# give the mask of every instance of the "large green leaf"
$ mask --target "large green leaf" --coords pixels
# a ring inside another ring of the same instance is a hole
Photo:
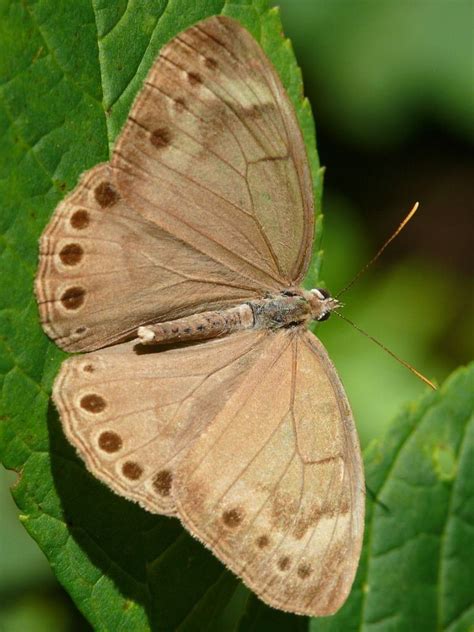
[[[56,575],[97,630],[198,629],[219,629],[238,621],[247,607],[256,614],[253,618],[280,626],[301,626],[305,621],[265,608],[196,541],[184,533],[177,520],[154,516],[111,493],[89,475],[64,438],[50,398],[52,381],[64,356],[41,332],[32,288],[37,260],[38,239],[59,200],[74,187],[81,173],[99,162],[107,160],[133,100],[160,48],[176,33],[207,16],[221,12],[239,19],[259,40],[277,68],[294,103],[306,141],[313,177],[315,196],[320,200],[321,180],[314,140],[314,128],[309,104],[302,96],[301,76],[289,42],[281,36],[282,29],[277,10],[268,8],[266,0],[127,0],[0,0],[0,142],[1,255],[0,314],[2,397],[1,453],[4,464],[22,474],[13,492],[24,525],[47,556]],[[310,275],[317,278],[317,256]]]
[[[311,160],[316,196],[320,196],[320,175],[314,145],[314,133],[309,106],[302,98],[300,75],[288,43],[280,37],[279,16],[262,1],[232,2],[221,0],[150,2],[140,0],[13,1],[0,0],[0,68],[0,197],[2,205],[0,312],[2,399],[1,453],[5,465],[22,473],[14,492],[24,525],[45,552],[58,578],[97,630],[306,630],[307,620],[267,608],[197,542],[184,533],[176,520],[153,516],[114,495],[90,476],[65,440],[49,398],[51,383],[64,356],[40,331],[32,288],[37,256],[37,240],[58,201],[75,185],[81,172],[109,156],[110,149],[145,74],[161,46],[177,32],[206,15],[222,12],[238,17],[262,43],[275,64],[297,108]],[[335,617],[311,621],[313,630],[469,630],[474,624],[472,593],[473,578],[474,486],[469,468],[474,456],[474,424],[472,418],[473,369],[459,371],[440,392],[430,394],[402,413],[386,440],[368,449],[366,456],[368,485],[377,502],[369,502],[365,549],[355,587],[347,604]]]

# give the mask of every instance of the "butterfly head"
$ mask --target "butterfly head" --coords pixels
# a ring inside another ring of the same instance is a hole
[[[328,319],[331,314],[330,313],[342,305],[336,298],[333,298],[327,290],[323,288],[316,288],[309,291],[310,296],[309,301],[311,306],[312,316],[314,320],[320,322]]]

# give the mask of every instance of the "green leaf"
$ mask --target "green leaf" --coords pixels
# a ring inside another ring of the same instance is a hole
[[[337,614],[330,618],[311,621],[311,632],[367,631],[376,632],[415,630],[465,632],[474,630],[474,479],[472,475],[474,459],[474,364],[455,372],[441,389],[408,406],[395,420],[388,435],[370,446],[365,452],[365,462],[368,496],[365,539],[362,558],[351,597]]]
[[[281,38],[278,14],[262,0],[226,2],[222,0],[150,2],[127,0],[26,1],[0,0],[0,43],[4,52],[0,58],[0,185],[1,213],[0,356],[2,399],[0,448],[4,464],[22,474],[13,492],[23,523],[47,556],[56,575],[96,630],[304,630],[308,620],[267,608],[195,540],[185,533],[176,520],[154,516],[113,494],[89,475],[63,436],[56,413],[50,401],[51,384],[64,356],[41,332],[32,288],[37,258],[37,239],[59,200],[74,187],[81,172],[107,158],[142,80],[161,46],[174,34],[205,16],[221,12],[239,18],[260,41],[275,64],[295,104],[310,155],[316,197],[320,201],[321,179],[314,143],[314,128],[308,103],[302,99],[300,75],[289,43]],[[369,501],[365,548],[355,587],[347,605],[334,617],[311,621],[312,629],[448,630],[454,632],[472,629],[474,622],[472,594],[474,559],[474,485],[469,467],[474,457],[474,426],[472,416],[473,369],[459,371],[443,388],[410,407],[397,419],[388,438],[366,451],[367,484],[378,503]]]
[[[210,553],[183,531],[177,520],[154,516],[113,494],[89,475],[64,437],[50,398],[52,381],[65,355],[42,333],[32,289],[38,254],[38,239],[58,202],[75,186],[81,173],[109,157],[113,143],[124,123],[133,100],[160,48],[175,34],[208,15],[223,13],[239,19],[258,39],[274,63],[295,106],[305,138],[313,176],[315,196],[320,204],[321,178],[314,140],[314,126],[308,101],[303,98],[301,76],[289,41],[284,39],[277,9],[269,9],[266,0],[74,0],[0,0],[0,197],[2,201],[0,255],[2,278],[0,286],[0,370],[2,390],[0,453],[5,466],[21,473],[13,492],[24,526],[44,551],[57,577],[96,630],[200,629],[215,630],[237,626],[246,611],[281,628],[294,618],[261,605]],[[312,279],[318,277],[317,258],[311,268]],[[306,625],[301,617],[296,626]]]

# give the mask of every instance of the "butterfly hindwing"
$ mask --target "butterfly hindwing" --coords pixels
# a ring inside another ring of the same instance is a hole
[[[68,439],[76,448],[91,472],[119,494],[138,502],[149,511],[168,514],[175,513],[172,483],[177,462],[225,403],[228,396],[236,388],[260,353],[260,343],[264,333],[243,333],[199,344],[178,347],[164,351],[142,347],[135,341],[65,360],[55,382],[53,394]]]
[[[270,605],[302,614],[327,615],[337,610],[347,597],[358,563],[363,531],[364,487],[360,453],[351,413],[340,383],[323,347],[311,333],[287,331],[269,335],[262,354],[221,411],[195,442],[178,467],[175,495],[179,514],[186,527],[201,540],[253,590]]]

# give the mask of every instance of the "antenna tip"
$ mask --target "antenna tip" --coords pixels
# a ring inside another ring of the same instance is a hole
[[[413,216],[417,210],[419,206],[419,202],[416,202],[411,209],[400,225],[399,228],[394,234],[392,238],[396,236],[400,231],[408,222]]]

